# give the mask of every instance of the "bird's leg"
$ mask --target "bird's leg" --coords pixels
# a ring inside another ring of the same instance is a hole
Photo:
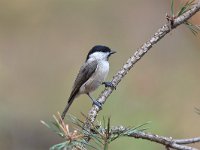
[[[113,85],[112,82],[103,82],[102,84],[106,85],[104,86],[106,87],[110,87],[116,90],[116,86]]]
[[[98,106],[101,110],[102,107],[102,103],[98,102],[100,101],[95,100],[91,97],[90,93],[87,93],[87,94],[90,98],[92,100],[93,104],[94,105]]]

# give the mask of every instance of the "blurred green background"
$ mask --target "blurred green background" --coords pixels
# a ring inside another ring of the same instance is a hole
[[[46,150],[51,146],[63,140],[50,131],[41,124],[39,120],[52,121],[52,115],[58,111],[62,112],[69,96],[74,79],[90,48],[98,44],[106,45],[118,52],[110,60],[110,72],[107,80],[111,80],[113,76],[117,71],[135,51],[138,47],[146,41],[158,28],[166,22],[165,14],[170,12],[170,0],[143,0],[139,1],[133,0],[111,0],[109,1],[101,0],[20,0],[15,1],[1,0],[0,5],[0,125],[0,149],[15,150]],[[122,81],[110,97],[99,114],[98,119],[101,120],[103,116],[111,116],[111,125],[119,125],[136,126],[151,120],[148,131],[158,134],[178,138],[187,138],[200,136],[200,116],[196,114],[194,108],[200,106],[200,36],[195,37],[184,25],[173,31],[151,49],[147,55],[140,61],[136,65]],[[136,140],[129,138],[122,138],[113,142],[110,146],[110,150],[130,149],[157,150],[165,148],[155,143],[142,140]],[[91,107],[91,103],[87,96],[84,95],[77,98],[68,112],[83,119],[80,112],[87,113]],[[191,20],[196,24],[200,24],[200,16],[199,14]],[[104,88],[102,87],[92,95],[96,98]],[[200,148],[200,144],[196,144],[196,148]]]

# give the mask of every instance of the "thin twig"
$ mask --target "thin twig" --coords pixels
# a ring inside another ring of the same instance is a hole
[[[200,137],[195,137],[197,138],[185,139],[175,139],[174,141],[178,144],[188,144],[200,142]]]
[[[183,150],[196,150],[198,149],[189,146],[181,145],[184,144],[190,144],[200,142],[200,137],[198,137],[187,139],[174,139],[170,137],[159,136],[159,135],[143,132],[138,131],[140,132],[135,132],[128,135],[129,137],[133,137],[139,139],[143,139],[158,143],[164,145],[167,149],[174,148],[172,149]],[[122,126],[116,126],[118,127],[113,127],[111,133],[114,134],[119,134],[127,130],[128,129]]]

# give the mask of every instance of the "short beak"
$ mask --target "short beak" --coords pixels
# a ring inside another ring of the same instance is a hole
[[[111,54],[115,54],[117,52],[115,51],[111,51],[110,54],[111,56]]]

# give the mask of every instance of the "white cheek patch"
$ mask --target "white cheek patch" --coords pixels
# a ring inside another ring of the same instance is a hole
[[[109,54],[109,52],[105,53],[106,52],[96,52],[92,54],[91,53],[90,58],[94,58],[99,60],[103,60],[107,59],[107,58]]]

